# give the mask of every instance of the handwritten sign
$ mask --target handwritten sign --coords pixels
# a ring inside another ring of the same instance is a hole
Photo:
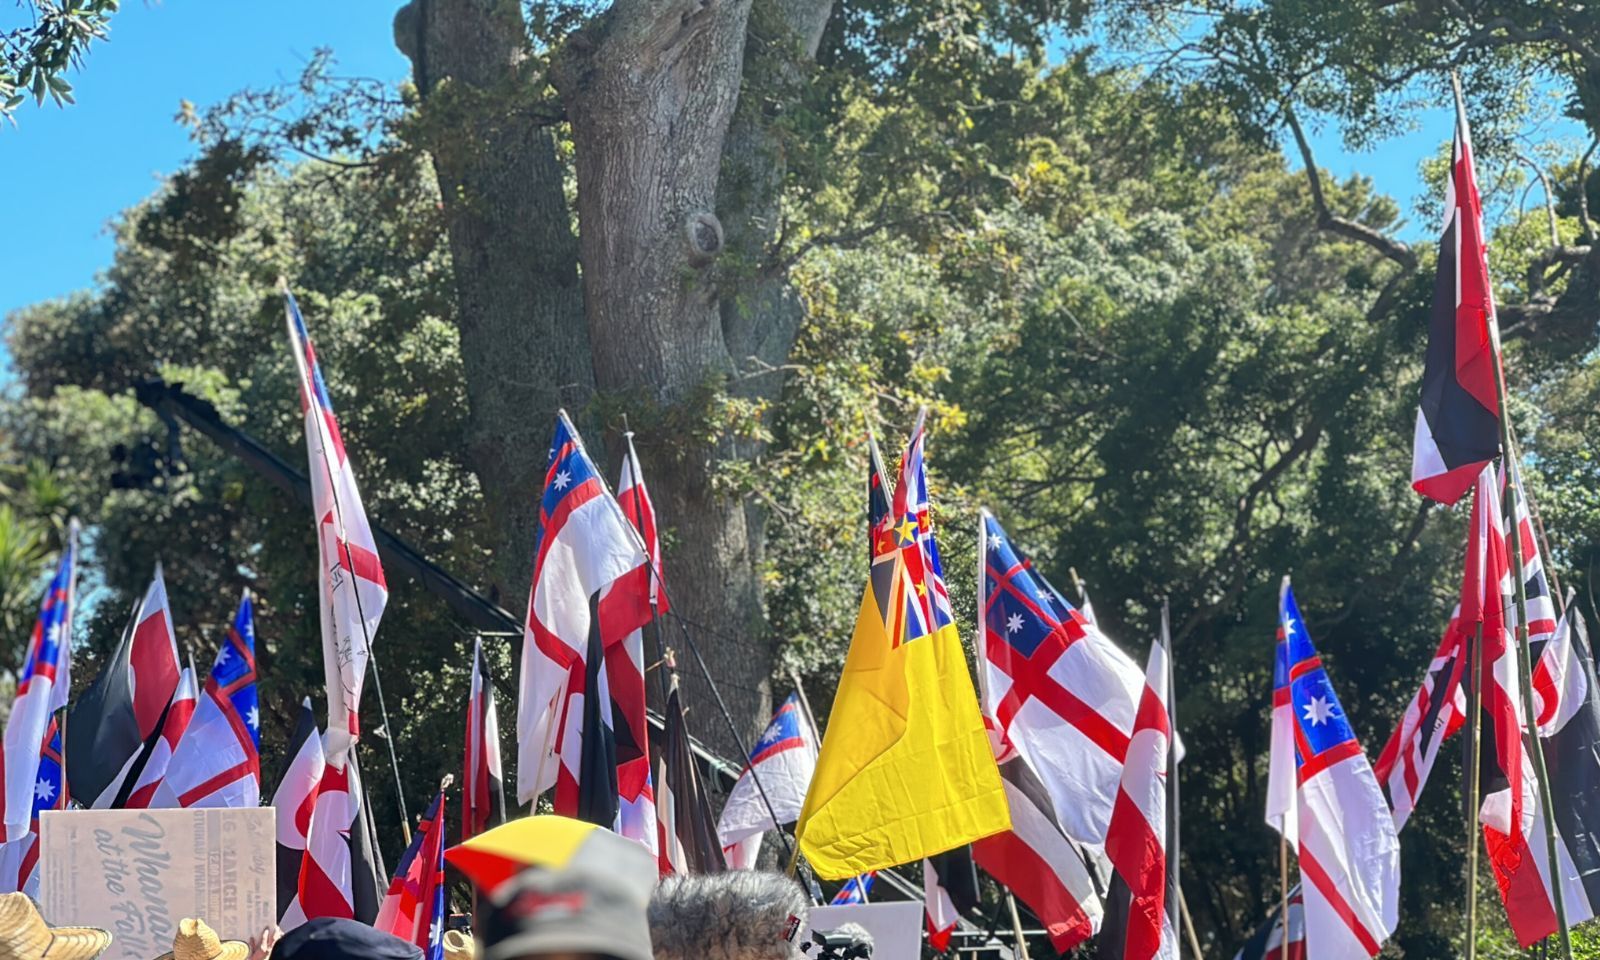
[[[811,943],[812,931],[828,931],[847,923],[858,923],[871,934],[874,940],[873,960],[918,960],[922,954],[923,904],[918,901],[897,901],[863,904],[813,907],[809,912],[808,929],[804,931],[802,943]]]
[[[225,939],[245,940],[273,922],[276,916],[275,819],[272,807],[233,809],[156,810],[72,810],[43,812],[40,829],[41,910],[53,925],[89,925],[111,930],[114,940],[104,960],[146,960],[171,950],[179,919],[201,917]]]

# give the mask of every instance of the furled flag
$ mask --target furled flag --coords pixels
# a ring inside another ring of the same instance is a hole
[[[986,715],[996,728],[1001,759],[1016,750],[1038,775],[1052,799],[1057,820],[1070,837],[1085,844],[1104,842],[1144,681],[1139,667],[1038,574],[993,517],[985,511],[980,518],[979,541],[984,573],[979,585],[979,606],[983,618],[982,673]]]
[[[848,879],[828,903],[835,906],[842,905],[864,904],[869,902],[869,896],[876,879],[876,871],[871,871]]]
[[[1562,862],[1571,864],[1575,872],[1567,872],[1563,880],[1564,903],[1569,923],[1576,924],[1594,918],[1600,905],[1600,861],[1587,839],[1600,834],[1600,798],[1595,788],[1600,782],[1600,691],[1596,691],[1594,657],[1583,619],[1575,607],[1569,605],[1567,613],[1548,643],[1533,647],[1536,677],[1554,661],[1566,664],[1551,683],[1550,692],[1559,691],[1559,700],[1552,706],[1553,695],[1543,698],[1539,729],[1552,795],[1564,799],[1554,807]],[[1535,856],[1547,856],[1541,845],[1535,845]]]
[[[176,692],[163,718],[159,734],[146,748],[128,796],[119,806],[128,809],[142,809],[154,806],[158,790],[164,782],[175,748],[187,730],[194,715],[199,694],[192,664],[183,668]]]
[[[660,838],[659,845],[659,866],[662,875],[719,873],[727,869],[712,817],[711,808],[692,753],[687,726],[684,720],[677,677],[674,673],[665,707],[659,766],[660,771],[658,805]]]
[[[1470,489],[1479,471],[1500,452],[1496,369],[1499,359],[1499,337],[1488,268],[1480,199],[1475,179],[1471,141],[1464,109],[1458,93],[1451,169],[1444,202],[1445,220],[1440,243],[1419,409],[1415,431],[1412,485],[1421,494],[1443,503],[1455,503]]]
[[[1306,960],[1306,952],[1303,897],[1297,884],[1288,894],[1288,944],[1284,943],[1283,911],[1279,909],[1274,911],[1273,915],[1260,925],[1235,956],[1233,960]]]
[[[57,568],[42,598],[39,614],[29,640],[21,673],[17,677],[16,692],[0,747],[0,831],[0,843],[22,841],[31,830],[40,751],[55,712],[66,705],[70,689],[70,652],[75,594],[79,524],[73,520]]]
[[[819,876],[837,879],[916,860],[1010,828],[1005,796],[951,611],[929,515],[921,418],[902,460],[901,477],[891,505],[892,550],[877,549],[797,833],[801,849]]]
[[[177,690],[181,671],[164,580],[159,563],[152,581],[105,668],[71,708],[66,733],[68,779],[75,797],[84,806],[107,809],[126,799],[132,777],[146,747],[161,728],[163,717]]]
[[[925,915],[928,943],[937,953],[946,951],[962,914],[975,908],[980,902],[971,849],[964,846],[923,860]]]
[[[1485,746],[1482,756],[1483,801],[1479,811],[1487,851],[1513,933],[1525,947],[1557,931],[1543,807],[1531,756],[1525,751],[1527,719],[1523,709],[1508,539],[1502,520],[1500,486],[1491,467],[1484,468],[1477,482],[1461,603],[1463,624],[1483,623],[1483,715]],[[1600,876],[1587,840],[1600,821],[1585,792],[1600,779],[1600,764],[1592,753],[1600,735],[1600,709],[1592,692],[1576,688],[1590,682],[1581,663],[1578,645],[1588,646],[1569,629],[1548,629],[1553,605],[1524,502],[1516,510],[1522,543],[1536,703],[1540,741],[1554,793],[1564,801],[1555,805],[1562,891],[1568,922],[1573,925],[1595,915],[1591,887],[1600,895]]]
[[[626,636],[621,644],[606,649],[606,664],[612,700],[619,796],[619,833],[642,844],[651,853],[658,854],[659,835],[646,713],[644,633],[642,624]],[[617,491],[618,503],[644,543],[649,562],[645,571],[632,571],[610,589],[638,589],[641,573],[648,576],[650,613],[653,620],[669,609],[669,601],[662,589],[662,558],[655,510],[640,469],[631,431],[624,435],[628,446]]]
[[[354,751],[347,751],[343,767],[327,762],[317,787],[304,852],[299,869],[298,902],[306,920],[322,917],[351,918],[370,925],[376,920],[382,890],[372,828]],[[323,750],[326,756],[332,737],[324,735]]]
[[[1309,960],[1342,960],[1375,956],[1398,920],[1399,848],[1394,822],[1378,783],[1337,698],[1295,601],[1288,576],[1281,585],[1279,617],[1294,724],[1296,792],[1291,816],[1296,817]],[[1283,772],[1271,770],[1268,782],[1276,782]]]
[[[1169,637],[1164,616],[1161,638],[1152,644],[1146,679],[1107,832],[1105,850],[1115,872],[1107,898],[1106,917],[1099,939],[1099,957],[1114,960],[1146,960],[1178,957],[1178,910],[1175,788],[1177,784]]]
[[[222,641],[188,727],[175,749],[152,805],[160,807],[255,807],[260,805],[259,718],[253,601],[248,589],[243,594],[234,619]]]
[[[305,698],[294,733],[287,748],[288,762],[279,780],[271,805],[276,809],[276,868],[279,922],[286,929],[291,929],[308,919],[299,899],[299,880],[318,791],[326,767],[322,741],[310,699]]]
[[[504,791],[497,714],[493,687],[483,659],[481,637],[475,638],[467,721],[464,767],[461,841],[465,841],[487,829],[491,819],[505,823]]]
[[[718,834],[730,867],[736,869],[753,869],[764,832],[797,820],[803,807],[806,792],[816,768],[817,748],[815,737],[796,693],[791,693],[783,702],[752,749],[749,762],[728,796],[718,824]],[[773,813],[777,815],[779,822],[774,824]]]
[[[444,837],[445,799],[441,790],[429,806],[398,866],[379,909],[375,927],[415,945],[421,950],[424,960],[443,960],[443,935],[446,912],[445,906]]]
[[[69,797],[62,764],[61,741],[57,720],[51,718],[40,753],[36,779],[32,783],[32,816],[29,833],[20,839],[0,844],[0,893],[23,892],[37,900],[39,892],[39,815],[43,810],[66,810]]]
[[[387,603],[388,591],[377,548],[312,342],[294,297],[285,289],[286,319],[298,373],[319,554],[319,604],[329,715],[327,747],[329,763],[338,766],[359,735],[359,705],[373,639]]]
[[[518,710],[518,803],[530,803],[564,774],[576,786],[578,770],[565,766],[581,759],[581,743],[559,741],[582,715],[582,703],[573,688],[583,684],[591,630],[591,603],[597,596],[602,646],[617,642],[649,620],[648,592],[607,590],[614,582],[645,565],[646,556],[618,501],[610,495],[564,410],[558,414],[541,501],[519,683]]]
[[[572,817],[620,832],[620,799],[614,712],[597,600],[591,597],[590,635],[581,675],[569,680],[568,695],[569,708],[558,742],[561,764],[557,781],[554,807],[557,814]]]
[[[880,552],[886,552],[893,549],[893,538],[888,526],[890,507],[890,491],[880,452],[875,439],[869,439],[869,464],[867,490],[867,509],[868,553],[869,565],[876,560]]]
[[[1374,772],[1385,789],[1397,829],[1402,828],[1415,808],[1441,747],[1465,722],[1467,715],[1466,691],[1463,684],[1472,630],[1463,631],[1458,606],[1452,615],[1421,684],[1374,766]]]
[[[1017,757],[999,764],[1012,819],[1012,830],[973,842],[972,849],[976,864],[1013,892],[1041,922],[1055,950],[1062,955],[1100,931],[1105,910],[1081,848],[1060,829],[1049,795],[1026,761]]]

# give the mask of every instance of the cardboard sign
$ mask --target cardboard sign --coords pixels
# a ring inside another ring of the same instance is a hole
[[[920,901],[896,901],[890,902],[814,907],[809,911],[808,928],[802,934],[801,944],[810,943],[813,930],[829,931],[847,923],[855,923],[865,928],[874,939],[873,960],[919,960],[922,955],[923,905]],[[818,950],[814,947],[807,951],[807,956],[815,956]]]
[[[71,810],[42,812],[40,828],[40,904],[43,915],[54,925],[83,925],[107,929],[115,937],[103,960],[150,960],[171,950],[179,919],[200,917],[224,939],[248,940],[276,920],[275,811],[269,807],[236,809],[150,810]]]

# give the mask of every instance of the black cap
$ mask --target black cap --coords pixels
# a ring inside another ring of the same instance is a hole
[[[423,960],[422,950],[412,943],[363,923],[344,918],[316,918],[308,921],[283,935],[273,949],[272,960]]]
[[[557,953],[593,953],[625,960],[653,960],[647,913],[650,882],[637,883],[619,863],[608,869],[601,866],[575,863],[559,870],[529,869],[499,888],[480,930],[483,960],[506,960]]]

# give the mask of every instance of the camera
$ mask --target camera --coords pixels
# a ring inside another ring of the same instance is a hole
[[[872,956],[873,941],[864,929],[854,924],[828,931],[813,931],[811,943],[803,944],[800,950],[813,960],[866,960]]]

